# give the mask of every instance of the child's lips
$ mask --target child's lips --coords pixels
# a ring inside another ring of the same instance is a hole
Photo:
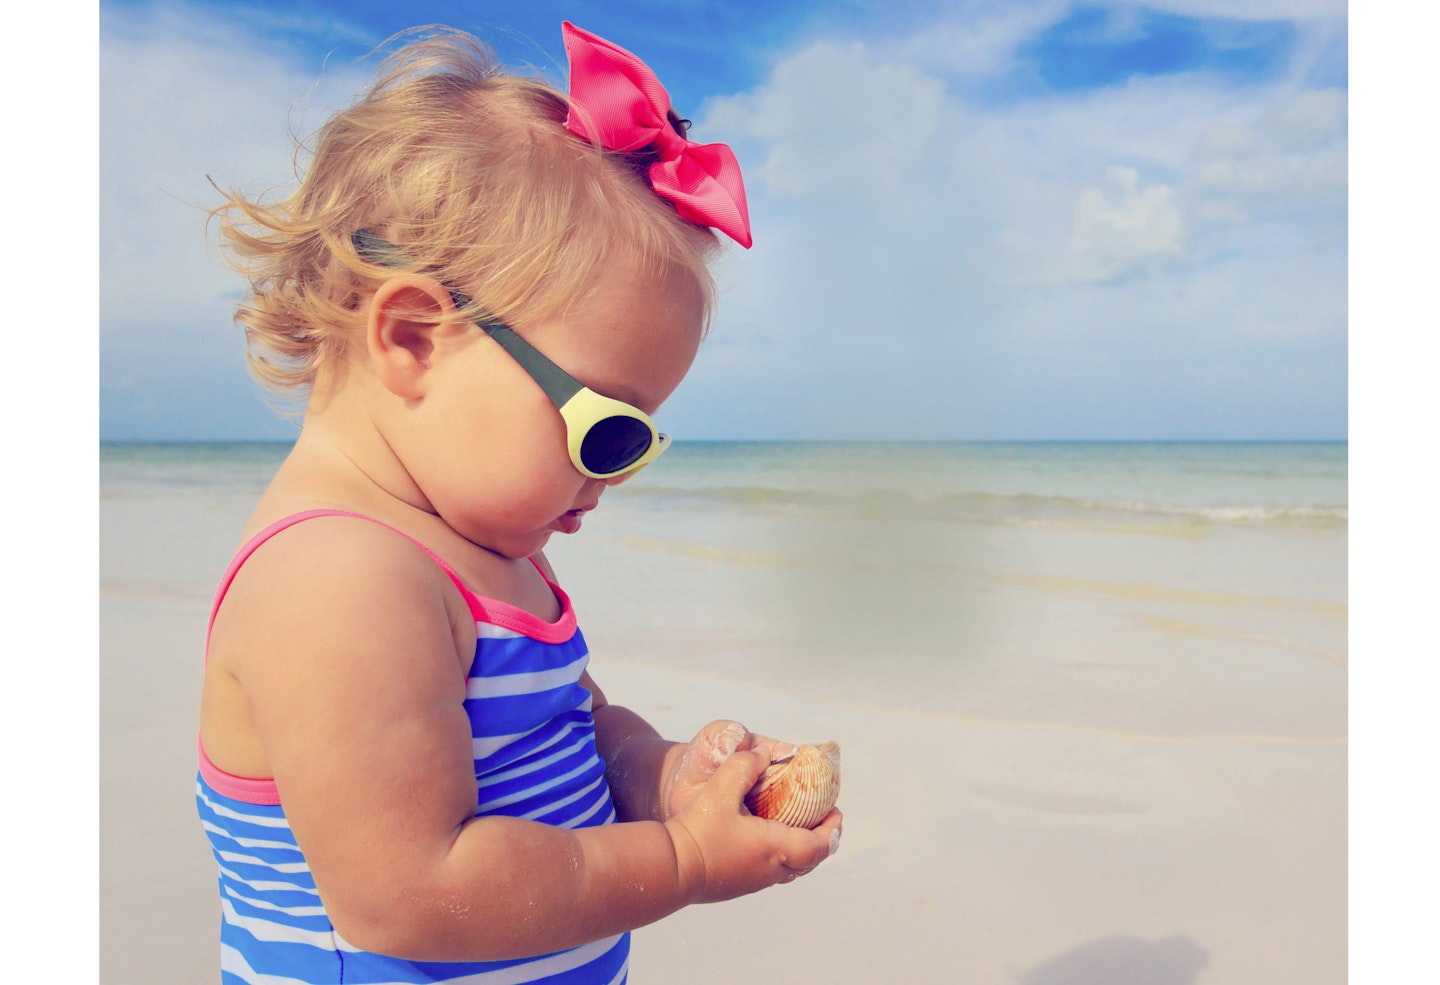
[[[554,526],[559,532],[570,534],[577,532],[581,527],[584,516],[598,507],[599,500],[598,497],[590,502],[574,508],[559,516],[556,520]]]
[[[573,509],[557,517],[555,524],[559,531],[566,534],[573,534],[581,528],[583,518],[589,510],[583,509]]]

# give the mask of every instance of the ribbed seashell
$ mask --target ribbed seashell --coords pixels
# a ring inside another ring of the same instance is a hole
[[[780,821],[791,826],[813,828],[832,810],[838,798],[840,783],[840,750],[837,743],[829,741],[819,745],[801,745],[784,758],[772,762],[746,796],[746,807],[757,816]]]

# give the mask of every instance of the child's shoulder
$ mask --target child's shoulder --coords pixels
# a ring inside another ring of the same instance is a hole
[[[261,510],[220,592],[207,646],[201,729],[205,752],[219,769],[251,777],[286,776],[293,785],[311,757],[329,762],[338,736],[353,742],[360,708],[372,738],[391,726],[458,705],[473,660],[476,628],[459,590],[421,546],[398,531],[356,515],[331,512],[274,515]]]
[[[398,530],[358,514],[327,513],[292,514],[274,520],[261,516],[253,523],[238,558],[243,558],[216,612],[212,645],[249,651],[265,649],[269,639],[278,637],[307,646],[308,651],[396,641],[429,641],[437,647],[464,647],[458,635],[469,609],[459,589],[421,543]]]
[[[259,513],[250,523],[239,556],[245,559],[236,580],[247,571],[264,571],[269,578],[278,577],[288,581],[313,579],[332,584],[341,579],[360,589],[371,584],[401,593],[418,589],[433,580],[430,576],[438,561],[420,540],[377,518],[347,510],[313,509],[292,512],[274,518]]]

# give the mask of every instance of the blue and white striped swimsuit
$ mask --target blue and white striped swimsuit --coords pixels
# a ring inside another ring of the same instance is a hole
[[[325,912],[306,861],[293,836],[272,781],[233,776],[214,766],[201,748],[196,804],[218,865],[221,906],[221,978],[223,985],[315,985],[462,982],[466,985],[620,985],[628,974],[629,933],[543,956],[497,962],[414,962],[358,950],[341,938]],[[552,584],[563,611],[557,623],[546,623],[522,609],[470,593],[453,570],[427,549],[459,588],[475,616],[478,639],[463,703],[470,721],[477,788],[476,815],[506,815],[571,828],[613,823],[616,816],[595,742],[590,692],[579,683],[589,656],[567,595]],[[240,550],[222,579],[211,618],[241,565],[258,546],[292,524],[317,516],[360,516],[336,510],[314,510],[290,516],[266,528]]]

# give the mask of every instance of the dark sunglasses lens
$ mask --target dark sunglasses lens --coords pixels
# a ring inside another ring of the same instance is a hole
[[[609,475],[623,470],[644,455],[652,443],[652,431],[642,422],[632,417],[612,416],[595,423],[586,434],[581,445],[580,457],[586,468],[599,475]]]

